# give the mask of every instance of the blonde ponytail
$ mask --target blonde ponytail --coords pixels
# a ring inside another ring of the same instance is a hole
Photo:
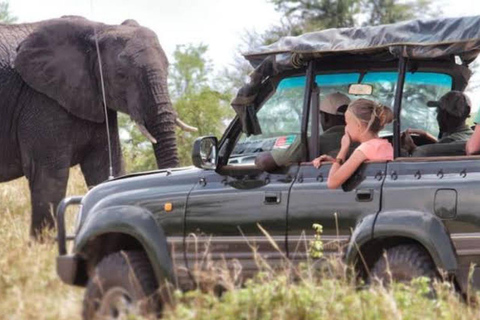
[[[377,133],[384,128],[385,125],[393,121],[393,113],[390,108],[386,107],[386,106],[367,99],[359,99],[354,101],[350,104],[348,108],[355,116],[358,120],[366,124],[366,130],[370,131],[373,133]]]

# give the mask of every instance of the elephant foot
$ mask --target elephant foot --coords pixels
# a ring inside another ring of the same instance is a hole
[[[55,241],[55,224],[52,216],[48,216],[50,217],[40,220],[33,219],[30,231],[30,238],[36,242],[45,243]]]

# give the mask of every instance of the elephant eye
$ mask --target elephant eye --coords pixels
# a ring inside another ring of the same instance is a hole
[[[116,76],[119,80],[124,80],[128,77],[127,76],[124,72],[120,71],[117,71]]]

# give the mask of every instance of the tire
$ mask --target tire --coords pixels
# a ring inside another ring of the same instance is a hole
[[[406,245],[400,245],[389,248],[384,253],[374,264],[371,271],[369,282],[376,281],[380,281],[384,284],[389,284],[392,280],[397,282],[408,283],[413,279],[419,277],[427,277],[431,279],[436,278],[436,270],[435,265],[430,256],[421,246],[413,244]]]
[[[83,305],[83,320],[104,319],[122,319],[127,318],[126,315],[133,314],[148,315],[157,314],[160,310],[160,305],[158,297],[156,293],[157,283],[153,270],[145,253],[140,251],[123,251],[113,253],[105,257],[99,262],[95,268],[93,276],[89,280],[86,289]]]

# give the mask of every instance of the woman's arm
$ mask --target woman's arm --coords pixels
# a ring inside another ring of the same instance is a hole
[[[480,124],[475,125],[475,129],[473,134],[470,138],[466,144],[466,154],[469,155],[477,154],[480,150]]]
[[[334,158],[328,155],[324,154],[319,157],[314,159],[312,162],[313,166],[318,169],[322,164],[324,162],[334,162],[335,160]]]
[[[327,187],[330,189],[335,189],[339,187],[347,180],[348,180],[363,162],[367,159],[364,153],[358,150],[356,150],[345,163],[341,166],[337,161],[333,164],[330,170],[327,182]],[[337,158],[345,159],[346,153],[341,150]]]

